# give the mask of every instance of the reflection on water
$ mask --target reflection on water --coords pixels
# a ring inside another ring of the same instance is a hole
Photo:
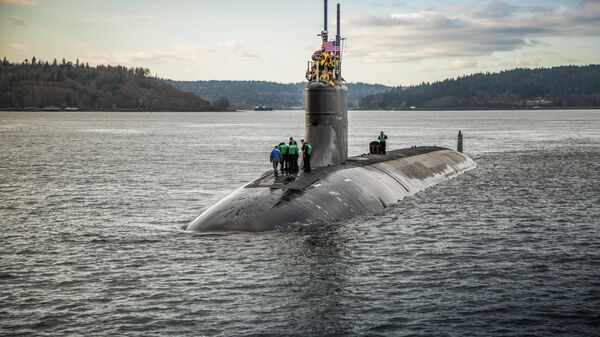
[[[350,155],[366,152],[368,143],[383,129],[389,136],[390,148],[424,145],[455,146],[458,128],[465,133],[465,151],[479,163],[475,170],[404,200],[382,214],[368,215],[337,223],[298,226],[287,230],[259,233],[194,234],[180,229],[203,210],[234,189],[269,170],[268,153],[271,147],[291,136],[302,138],[304,118],[300,111],[230,113],[0,112],[0,334],[5,335],[206,335],[210,336],[255,335],[387,335],[539,335],[597,335],[600,306],[600,236],[598,228],[600,196],[600,114],[596,111],[566,111],[350,112]]]

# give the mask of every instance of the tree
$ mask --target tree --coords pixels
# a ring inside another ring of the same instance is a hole
[[[228,99],[222,96],[221,95],[213,104],[213,105],[216,110],[223,111],[229,111],[230,109],[230,103]]]
[[[145,68],[128,68],[121,66],[108,67],[106,66],[90,67],[88,63],[84,68],[82,61],[77,60],[79,67],[73,67],[73,63],[64,60],[60,66],[54,59],[54,66],[45,66],[46,62],[35,59],[33,67],[30,60],[26,60],[21,64],[0,64],[0,108],[7,108],[18,109],[25,107],[40,107],[53,105],[62,107],[69,106],[75,106],[81,109],[119,109],[199,111],[214,110],[209,102],[195,95],[177,90],[161,80],[145,77],[149,70]],[[5,57],[0,62],[8,63]]]
[[[36,61],[37,61],[34,55],[31,60],[31,65],[36,65]]]

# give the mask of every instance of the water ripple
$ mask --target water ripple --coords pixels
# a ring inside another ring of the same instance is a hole
[[[301,226],[265,233],[189,233],[181,227],[230,191],[269,168],[264,152],[280,139],[301,135],[304,118],[301,112],[236,113],[1,113],[0,197],[0,335],[69,336],[73,335],[338,336],[447,336],[598,335],[600,318],[600,192],[600,116],[594,111],[492,112],[352,112],[350,153],[360,153],[381,124],[389,127],[391,147],[433,143],[453,146],[458,128],[465,132],[467,150],[478,163],[478,169],[406,199],[381,214],[360,216],[345,222]],[[294,127],[283,131],[277,122],[284,113]],[[224,134],[235,135],[238,150],[222,140]]]

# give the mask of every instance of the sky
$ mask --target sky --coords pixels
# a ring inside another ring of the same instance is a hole
[[[319,33],[323,24],[323,0],[195,0],[121,0],[117,1],[73,0],[0,0],[0,57],[5,56],[12,62],[21,62],[32,57],[50,61],[54,59],[79,60],[93,65],[104,64],[148,67],[153,75],[176,80],[264,80],[288,83],[303,81],[307,63],[313,51],[320,47]],[[341,0],[329,2],[329,30],[332,37],[335,33],[335,3],[340,2],[342,9],[342,34],[345,39],[343,78],[350,82],[363,82],[402,86],[435,81],[480,72],[493,72],[520,67],[546,67],[571,64],[578,65],[600,64],[600,0],[499,0],[483,1],[461,0]]]

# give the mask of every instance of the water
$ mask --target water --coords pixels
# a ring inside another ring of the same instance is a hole
[[[270,169],[268,149],[290,135],[302,137],[303,112],[176,113],[0,112],[0,334],[31,336],[115,335],[120,336],[240,336],[244,335],[351,336],[504,336],[538,335],[591,336],[600,334],[600,111],[350,112],[350,154],[366,153],[367,145],[383,129],[389,136],[389,149],[425,144],[455,147],[458,128],[465,132],[465,150],[478,164],[478,169],[406,199],[383,214],[362,216],[347,222],[264,233],[198,234],[182,230],[183,225],[232,190]]]

